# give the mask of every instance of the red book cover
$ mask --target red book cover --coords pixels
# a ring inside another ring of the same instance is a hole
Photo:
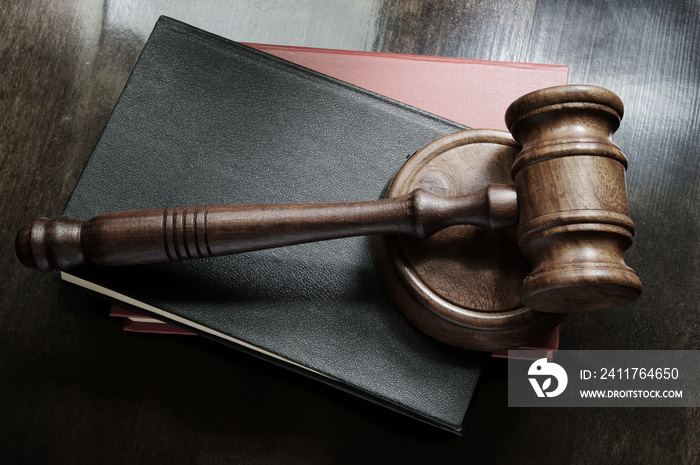
[[[506,108],[517,98],[527,93],[546,87],[568,84],[568,66],[503,62],[369,52],[361,52],[254,44],[246,44],[252,47],[352,84],[405,103],[472,128],[489,128],[506,130],[504,119]]]
[[[504,113],[511,102],[526,93],[549,86],[568,84],[568,70],[567,66],[487,61],[453,58],[338,50],[259,44],[245,44],[256,49],[432,113],[473,128],[489,128],[505,130]],[[113,304],[109,315],[124,318],[124,331],[182,335],[193,333],[136,313]],[[557,350],[559,342],[559,331],[557,327],[539,342],[534,340],[531,349]],[[506,356],[503,351],[493,356]]]

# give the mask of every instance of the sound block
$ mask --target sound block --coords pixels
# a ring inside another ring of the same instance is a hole
[[[530,262],[518,251],[514,229],[490,230],[474,226],[462,225],[447,228],[424,240],[398,235],[375,236],[371,242],[375,266],[382,284],[390,298],[406,318],[422,331],[442,342],[464,349],[484,351],[503,350],[520,346],[548,332],[562,321],[565,315],[535,312],[521,304],[520,296],[523,280],[530,270]],[[387,192],[387,197],[399,197],[419,188],[446,196],[459,196],[478,190],[491,183],[511,184],[510,171],[520,146],[507,132],[492,130],[468,130],[448,135],[433,142],[413,155],[396,175]]]

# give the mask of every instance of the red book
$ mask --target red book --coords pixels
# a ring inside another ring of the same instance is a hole
[[[564,66],[475,60],[452,58],[310,48],[257,44],[246,44],[259,50],[388,97],[473,128],[489,128],[505,130],[504,113],[511,102],[526,93],[549,86],[568,84],[568,67]],[[125,318],[124,331],[168,334],[194,334],[187,331],[114,305],[109,312],[111,316]],[[557,350],[559,341],[559,331],[556,327],[550,334],[538,341],[533,342],[531,349]],[[503,351],[493,356],[506,356]]]

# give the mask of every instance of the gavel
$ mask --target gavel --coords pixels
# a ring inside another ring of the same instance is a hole
[[[16,237],[16,253],[23,264],[46,272],[55,269],[65,271],[88,263],[109,266],[147,264],[217,256],[317,241],[364,235],[391,239],[405,234],[423,240],[444,229],[458,225],[471,225],[485,229],[513,229],[519,249],[533,266],[521,285],[520,300],[528,313],[556,315],[542,317],[536,328],[553,327],[565,314],[606,309],[623,305],[639,297],[643,286],[633,270],[624,263],[623,252],[630,247],[635,229],[629,215],[625,183],[626,157],[610,138],[619,126],[624,110],[621,99],[611,91],[595,86],[574,85],[553,87],[532,92],[514,101],[505,112],[506,123],[518,151],[512,162],[510,183],[492,184],[466,195],[446,196],[421,187],[400,196],[390,186],[387,197],[376,201],[318,204],[222,205],[157,208],[107,213],[85,221],[61,217],[55,219],[41,218],[21,228]],[[450,317],[454,312],[449,303],[426,309],[428,317],[413,308],[405,311],[410,320],[434,337],[460,347],[484,349],[499,346],[487,343],[493,319],[489,314],[475,322],[471,315]],[[465,333],[472,334],[482,323],[487,333],[477,343],[461,342]],[[509,331],[527,318],[520,309],[502,329]],[[404,171],[415,168],[410,159],[396,178],[412,176]],[[383,280],[385,286],[396,286],[396,276]],[[401,311],[406,299],[395,297]],[[446,137],[441,150],[455,138]],[[378,249],[375,254],[387,253]]]

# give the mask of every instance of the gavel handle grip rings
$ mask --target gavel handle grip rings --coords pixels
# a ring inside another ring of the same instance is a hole
[[[107,213],[85,221],[62,217],[54,219],[41,218],[23,227],[16,236],[16,252],[22,264],[45,272],[57,269],[63,271],[88,263],[111,266],[146,264],[219,256],[310,242],[373,234],[404,234],[419,238],[425,238],[446,227],[459,224],[469,224],[488,228],[515,227],[518,221],[517,197],[513,186],[493,184],[474,193],[457,197],[444,197],[419,189],[401,197],[363,202],[315,204],[225,205],[138,210]]]

